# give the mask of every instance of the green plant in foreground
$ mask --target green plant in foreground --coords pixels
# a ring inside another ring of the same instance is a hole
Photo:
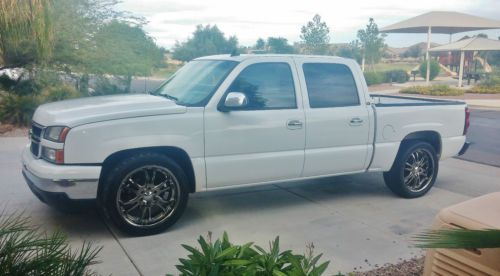
[[[227,233],[225,231],[221,240],[219,239],[212,243],[211,238],[211,232],[208,236],[208,241],[200,235],[198,240],[201,250],[195,248],[188,245],[181,245],[190,253],[186,259],[179,259],[181,264],[176,266],[182,275],[279,275],[314,276],[322,275],[327,268],[329,261],[318,265],[318,262],[322,255],[313,256],[313,245],[309,246],[307,254],[303,255],[295,255],[289,250],[281,252],[279,246],[279,236],[270,244],[269,252],[251,242],[243,245],[234,245],[230,243]]]
[[[439,62],[433,59],[429,61],[430,63],[430,72],[429,76],[430,80],[432,80],[436,78],[440,71],[440,67]],[[420,64],[419,69],[420,74],[424,79],[426,78],[427,70],[427,61],[424,61]]]
[[[0,275],[97,275],[89,270],[88,266],[96,263],[96,256],[102,248],[95,248],[89,243],[84,243],[80,250],[72,250],[68,244],[66,236],[59,231],[49,235],[30,225],[29,218],[21,216],[18,214],[6,215],[2,213],[0,216]]]
[[[417,247],[424,248],[438,248],[461,249],[486,248],[500,248],[500,230],[496,229],[475,230],[463,229],[444,229],[440,230],[432,230],[418,235],[414,238]]]

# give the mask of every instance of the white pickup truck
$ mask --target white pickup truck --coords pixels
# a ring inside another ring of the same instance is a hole
[[[468,147],[465,136],[469,123],[469,112],[464,102],[377,95],[370,96],[362,73],[355,61],[337,57],[281,55],[221,55],[198,58],[188,63],[153,93],[94,97],[56,102],[40,106],[34,114],[30,142],[23,154],[23,173],[30,188],[44,202],[65,209],[89,201],[96,201],[105,214],[124,231],[136,235],[145,235],[162,231],[177,221],[185,209],[189,193],[205,191],[224,187],[257,184],[368,172],[383,172],[388,187],[399,196],[410,198],[422,196],[431,188],[437,177],[439,160],[463,153]]]

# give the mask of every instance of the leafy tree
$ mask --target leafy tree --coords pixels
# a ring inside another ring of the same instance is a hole
[[[288,40],[286,38],[278,37],[268,37],[267,42],[267,49],[270,53],[285,54],[290,54],[294,52],[294,48],[289,43],[288,45]]]
[[[370,18],[368,24],[364,30],[358,30],[357,36],[362,46],[363,50],[364,57],[368,60],[373,69],[373,65],[378,62],[381,58],[385,48],[384,37],[386,36],[379,33],[378,27],[373,18]]]
[[[261,38],[259,38],[256,43],[255,48],[255,49],[262,50],[264,49],[265,45],[265,40]]]
[[[337,51],[336,55],[342,57],[354,59],[359,63],[361,62],[362,55],[361,50],[361,46],[358,40],[354,40],[347,45],[343,47],[342,47]]]
[[[223,32],[221,32],[217,26],[205,25],[207,26],[198,25],[191,38],[184,42],[177,42],[173,50],[173,58],[183,61],[188,61],[201,56],[220,54],[228,54],[238,48],[238,40],[234,35],[226,39]]]
[[[317,14],[313,18],[313,20],[308,22],[306,25],[302,26],[300,38],[302,39],[302,42],[305,46],[305,52],[308,54],[325,54],[328,49],[328,44],[330,39],[329,34],[330,31],[326,23],[321,21],[321,17]]]

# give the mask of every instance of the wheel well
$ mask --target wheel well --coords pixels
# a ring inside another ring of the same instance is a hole
[[[418,140],[427,142],[433,147],[436,152],[438,159],[441,153],[441,139],[440,134],[434,131],[420,131],[418,132],[414,132],[409,134],[405,136],[401,143],[402,144],[412,141]]]
[[[195,182],[194,171],[191,161],[188,154],[183,150],[179,148],[175,147],[153,147],[130,149],[125,150],[113,153],[104,160],[101,171],[98,189],[98,193],[99,195],[104,184],[103,183],[106,178],[107,174],[113,167],[117,162],[141,152],[148,152],[161,153],[173,159],[185,172],[189,182],[189,192],[192,193],[196,190],[195,186]]]

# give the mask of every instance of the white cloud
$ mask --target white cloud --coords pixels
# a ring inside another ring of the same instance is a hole
[[[236,35],[242,45],[252,45],[259,37],[278,36],[284,37],[293,42],[300,39],[300,27],[312,18],[318,12],[330,28],[332,42],[346,42],[355,39],[357,30],[363,28],[371,16],[380,27],[433,10],[450,10],[493,18],[500,18],[500,1],[496,0],[420,0],[416,2],[400,0],[381,0],[377,1],[361,0],[327,1],[329,0],[287,1],[256,0],[248,1],[214,0],[197,1],[193,0],[126,0],[119,6],[123,9],[145,17],[148,21],[146,29],[157,41],[161,46],[172,47],[176,41],[182,41],[188,38],[198,24],[217,24],[226,35]],[[425,40],[425,35],[391,35],[386,40],[392,46],[404,46]],[[448,36],[434,36],[432,41],[443,42],[448,41]],[[488,31],[489,36],[500,36],[500,31]]]

